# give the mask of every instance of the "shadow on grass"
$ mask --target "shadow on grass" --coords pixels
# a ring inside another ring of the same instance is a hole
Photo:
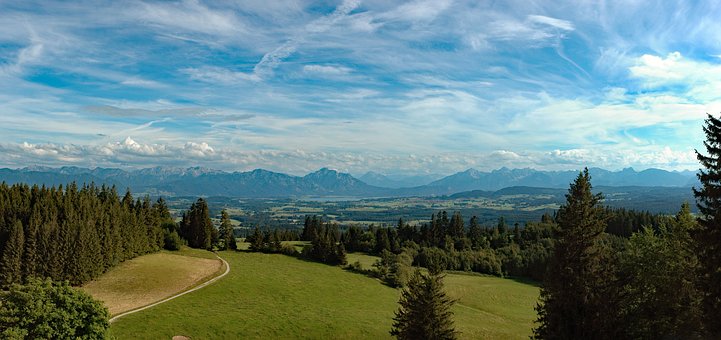
[[[506,279],[512,280],[516,282],[525,284],[530,285],[536,287],[541,287],[541,282],[529,278],[521,277],[506,277]]]

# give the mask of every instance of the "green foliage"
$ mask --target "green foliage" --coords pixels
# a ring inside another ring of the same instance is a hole
[[[232,225],[228,214],[226,210],[221,211],[221,221],[219,231],[219,249],[222,250],[229,249],[233,250],[237,250],[237,245]]]
[[[247,237],[246,238],[246,242],[250,243],[250,250],[253,251],[262,251],[265,249],[264,242],[264,238],[262,233],[258,227],[254,228],[253,233]]]
[[[76,286],[96,277],[110,268],[127,259],[158,250],[163,246],[163,229],[159,226],[168,220],[172,221],[166,208],[161,208],[162,200],[154,205],[147,198],[135,201],[129,191],[121,200],[114,188],[86,185],[80,188],[72,182],[66,187],[52,188],[22,185],[9,186],[2,182],[0,189],[0,286],[23,282],[29,277],[48,277],[54,280],[67,280]]]
[[[706,136],[704,143],[706,150],[706,155],[696,151],[697,157],[703,168],[697,176],[703,186],[699,189],[693,188],[701,216],[699,220],[700,227],[696,233],[697,244],[696,251],[700,262],[699,279],[698,283],[704,294],[702,304],[705,328],[713,338],[721,338],[721,120],[709,115],[703,128]]]
[[[417,269],[409,281],[407,287],[403,291],[399,301],[400,306],[393,319],[394,323],[390,334],[400,339],[456,339],[458,334],[454,328],[452,307],[455,301],[446,295],[443,289],[443,276],[438,274],[424,275]]]
[[[22,259],[25,239],[24,236],[22,224],[19,220],[15,220],[12,224],[8,240],[0,260],[0,280],[5,286],[13,283],[18,283],[22,281]]]
[[[334,265],[343,265],[347,264],[346,255],[346,250],[344,245],[340,240],[340,234],[337,224],[329,223],[323,224],[320,218],[314,216],[305,220],[309,223],[302,234],[310,238],[311,245],[304,248],[301,255],[305,258],[324,263]]]
[[[71,287],[67,281],[60,283],[54,283],[48,279],[44,280],[29,278],[26,285],[13,284],[8,292],[0,293],[0,338],[7,339],[104,339],[109,325],[109,314],[106,308],[99,302],[94,300],[87,294]]]
[[[693,243],[690,232],[696,228],[696,222],[690,214],[687,202],[675,218],[670,219],[656,231],[651,228],[645,228],[631,236],[626,252],[622,258],[621,271],[623,276],[629,278],[624,287],[621,319],[626,323],[624,336],[630,338],[672,338],[697,337],[700,327],[700,295],[693,283],[698,269],[698,259],[692,251]]]
[[[401,253],[393,256],[393,260],[390,266],[387,277],[385,278],[386,282],[395,287],[402,287],[406,286],[413,272],[412,265],[414,259],[417,252],[413,249],[408,248],[404,248]]]
[[[537,307],[538,315],[538,326],[534,331],[534,337],[542,339],[572,339],[615,338],[618,331],[614,324],[618,319],[614,312],[618,307],[615,277],[608,249],[601,245],[601,236],[606,228],[599,203],[603,196],[592,194],[588,169],[584,169],[570,186],[566,202],[558,211],[559,236],[541,290],[541,298]]]
[[[184,243],[177,231],[165,230],[164,235],[164,249],[174,251],[180,250]]]
[[[211,221],[209,210],[207,203],[203,198],[199,198],[196,202],[192,204],[190,208],[183,216],[180,227],[180,234],[187,242],[189,247],[212,250],[214,236],[214,232],[218,233]]]

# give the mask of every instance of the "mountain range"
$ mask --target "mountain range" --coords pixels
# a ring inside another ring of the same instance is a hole
[[[531,169],[513,169],[503,168],[487,172],[470,169],[432,181],[433,176],[398,176],[392,177],[375,173],[367,173],[358,179],[349,174],[326,168],[301,176],[296,176],[259,169],[245,172],[228,172],[199,167],[185,168],[158,167],[135,170],[125,170],[112,168],[50,167],[28,167],[20,169],[0,169],[0,180],[9,184],[24,183],[50,186],[64,184],[71,182],[113,185],[121,189],[130,188],[133,193],[169,196],[222,196],[248,198],[311,197],[387,197],[448,195],[476,190],[493,191],[509,187],[567,188],[570,182],[578,175],[578,171],[543,171]],[[654,187],[690,187],[698,183],[694,171],[669,171],[654,169],[639,171],[629,168],[618,171],[610,171],[593,167],[590,171],[594,185],[614,187],[629,186]],[[429,182],[424,185],[411,186],[411,184]]]

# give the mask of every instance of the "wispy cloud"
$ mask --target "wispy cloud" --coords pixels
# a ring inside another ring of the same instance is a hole
[[[87,3],[7,1],[0,3],[0,100],[1,165],[51,164],[91,162],[118,166],[199,163],[230,170],[260,167],[299,172],[327,165],[357,173],[363,170],[448,173],[469,168],[525,167],[558,168],[581,166],[695,168],[692,150],[701,146],[704,113],[721,113],[721,5],[715,2],[534,2],[412,1],[408,2],[350,1],[319,3],[300,1],[245,1],[241,3],[194,0],[168,1],[137,0],[121,3],[99,1],[88,7]]]

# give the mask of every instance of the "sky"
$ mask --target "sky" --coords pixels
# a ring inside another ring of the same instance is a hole
[[[716,1],[460,1],[442,0],[395,2],[386,0],[310,1],[86,1],[68,2],[0,0],[0,167],[63,166],[138,168],[160,166],[186,167],[199,166],[230,171],[245,171],[259,168],[299,175],[325,167],[356,174],[372,171],[388,174],[448,174],[467,169],[490,170],[502,167],[562,170],[598,167],[614,170],[625,168],[699,169],[693,150],[703,148],[702,124],[706,114],[721,114],[721,3]]]

